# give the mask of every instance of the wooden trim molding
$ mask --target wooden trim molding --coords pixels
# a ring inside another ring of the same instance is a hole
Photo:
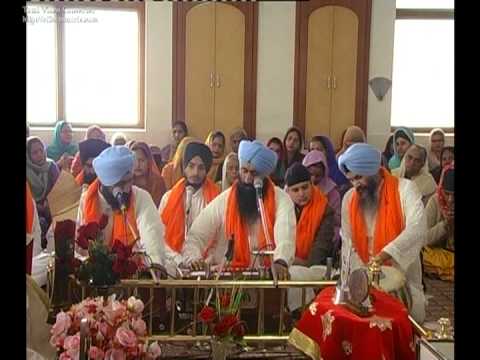
[[[368,87],[369,61],[371,14],[372,0],[311,0],[306,2],[297,2],[296,7],[295,61],[294,70],[294,119],[293,124],[299,128],[305,134],[306,89],[308,30],[308,20],[311,13],[322,6],[343,6],[353,11],[358,17],[358,39],[357,62],[356,96],[355,103],[355,125],[360,126],[366,133],[367,121]]]
[[[256,103],[257,81],[257,45],[258,23],[258,4],[253,2],[229,2],[225,4],[238,8],[245,16],[245,47],[246,51],[245,56],[244,72],[245,76],[244,85],[244,120],[243,125],[249,136],[256,137]],[[172,123],[178,120],[185,121],[185,69],[186,17],[189,10],[193,7],[201,4],[201,2],[173,2],[173,26],[172,37],[173,49],[172,54],[173,58],[172,75]]]
[[[433,20],[454,19],[454,9],[396,9],[396,19],[415,19],[419,20],[426,19]]]

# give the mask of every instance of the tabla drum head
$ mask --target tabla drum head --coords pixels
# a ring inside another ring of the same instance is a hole
[[[351,301],[356,304],[360,304],[365,301],[368,296],[369,292],[369,283],[367,269],[360,268],[351,272],[348,281],[348,285],[350,297]]]

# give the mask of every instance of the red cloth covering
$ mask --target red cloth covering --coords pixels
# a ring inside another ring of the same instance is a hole
[[[346,359],[351,360],[415,360],[416,356],[412,326],[408,318],[408,311],[402,303],[391,295],[372,288],[374,312],[370,316],[361,318],[341,305],[334,305],[332,301],[335,291],[335,287],[329,287],[320,292],[312,303],[304,312],[289,337],[289,342],[299,349],[315,359],[332,360]]]

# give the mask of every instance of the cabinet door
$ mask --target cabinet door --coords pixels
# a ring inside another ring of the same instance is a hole
[[[333,15],[333,43],[332,62],[333,66],[332,70],[333,80],[331,121],[331,125],[329,135],[334,141],[337,147],[339,144],[342,132],[348,127],[355,124],[356,83],[357,73],[358,23],[358,17],[353,11],[345,7],[334,6]]]
[[[309,140],[313,135],[330,134],[331,102],[331,98],[332,92],[330,88],[331,80],[332,66],[333,16],[334,6],[326,6],[317,9],[310,14],[308,21],[308,38],[306,80],[305,136]]]
[[[215,3],[205,3],[191,8],[186,14],[185,27],[185,119],[191,135],[204,141],[210,130],[214,128],[214,85],[215,63]]]
[[[243,126],[244,116],[244,84],[245,52],[245,15],[237,8],[233,6],[216,2],[215,19],[216,17],[215,42],[215,67],[216,71],[215,90],[214,128],[222,131],[225,135],[228,138],[234,128]],[[228,141],[226,152],[230,151]]]

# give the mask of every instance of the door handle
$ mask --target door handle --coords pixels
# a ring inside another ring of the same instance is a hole
[[[220,86],[220,77],[218,73],[216,75],[216,87],[219,88]]]
[[[327,88],[330,89],[331,89],[331,78],[330,74],[327,78]]]
[[[336,89],[336,76],[333,76],[333,89]]]
[[[214,74],[212,71],[210,74],[210,87],[213,88],[214,84]]]

